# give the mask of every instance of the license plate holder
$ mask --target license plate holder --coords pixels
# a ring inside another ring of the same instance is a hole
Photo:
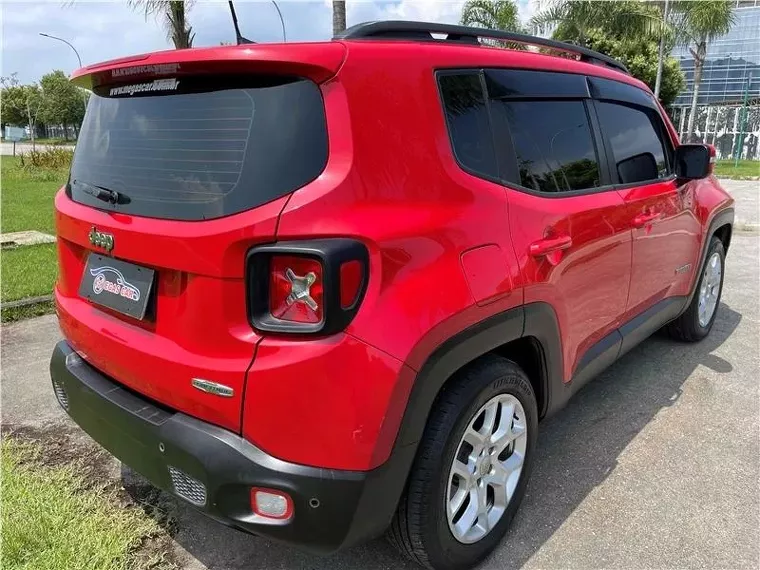
[[[155,274],[154,270],[102,255],[91,253],[88,257],[79,289],[79,295],[95,304],[109,308],[139,320],[144,320],[152,291]]]

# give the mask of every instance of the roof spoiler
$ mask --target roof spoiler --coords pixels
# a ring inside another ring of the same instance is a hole
[[[89,89],[104,85],[142,82],[167,77],[180,78],[184,75],[211,74],[241,74],[258,73],[304,77],[319,83],[326,81],[336,74],[344,60],[347,49],[337,41],[325,44],[250,44],[181,50],[171,50],[118,59],[92,65],[74,71],[70,79],[78,86]]]
[[[600,65],[605,65],[631,75],[625,65],[611,57],[589,49],[569,43],[525,34],[490,29],[448,24],[431,23],[410,21],[378,21],[363,23],[350,27],[333,39],[398,39],[418,41],[432,41],[455,42],[478,45],[480,38],[501,40],[520,44],[544,47],[577,55],[580,61]],[[432,34],[445,34],[445,38],[441,40],[435,38]]]

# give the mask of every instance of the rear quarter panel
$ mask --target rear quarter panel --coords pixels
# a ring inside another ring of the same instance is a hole
[[[380,59],[377,47],[351,44],[346,62],[335,80],[324,86],[332,158],[342,166],[324,174],[334,178],[335,186],[324,194],[309,187],[295,192],[280,217],[278,241],[325,235],[346,235],[365,241],[370,251],[370,281],[363,304],[347,332],[417,368],[439,343],[486,316],[522,303],[521,281],[507,227],[507,204],[504,187],[464,173],[454,161],[431,62],[408,58],[409,50],[395,45],[386,46]],[[491,272],[487,279],[491,293],[477,305],[464,272],[461,257],[468,249],[493,244],[501,253],[498,281]]]

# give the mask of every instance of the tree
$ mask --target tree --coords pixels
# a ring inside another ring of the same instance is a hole
[[[333,6],[333,36],[335,36],[342,32],[346,29],[346,5],[345,0],[333,0],[332,4]]]
[[[41,121],[49,125],[61,125],[65,126],[72,125],[76,132],[84,119],[85,104],[84,93],[69,80],[63,71],[57,70],[43,76],[40,81],[41,88],[44,95],[39,110],[39,117]]]
[[[654,90],[654,94],[656,98],[660,98],[660,93],[661,87],[666,45],[667,39],[669,35],[668,25],[669,19],[669,0],[659,1],[661,0],[654,0],[654,2],[662,12],[662,23],[659,35],[659,40],[658,59],[656,80]]]
[[[32,141],[34,145],[35,133],[35,127],[43,96],[37,84],[21,85],[17,78],[17,74],[13,72],[10,76],[0,78],[2,89],[0,93],[0,112],[3,124],[9,124],[19,126],[28,125]]]
[[[659,46],[655,39],[641,38],[630,40],[620,40],[606,34],[601,30],[590,30],[587,39],[587,44],[589,48],[614,58],[624,63],[633,76],[647,84],[650,88],[654,87],[657,81],[658,54]],[[660,100],[664,107],[668,107],[682,90],[685,84],[685,79],[679,63],[675,58],[667,56],[663,60],[662,74],[660,90]]]
[[[595,0],[555,0],[534,15],[530,22],[533,29],[542,33],[553,31],[553,37],[560,37],[574,42],[583,47],[588,47],[588,36],[594,30],[602,29],[613,37],[626,38],[655,37],[660,28],[661,16],[658,10],[653,6],[633,0],[622,0],[611,2],[602,2]]]
[[[463,25],[480,27],[506,31],[520,31],[520,28],[517,5],[513,0],[468,0],[464,3],[461,19]]]
[[[694,126],[700,85],[709,43],[729,32],[735,20],[733,9],[734,2],[730,0],[695,0],[685,1],[675,2],[673,9],[673,23],[678,43],[687,46],[694,60],[694,82],[691,106],[685,140],[691,140],[694,133]]]
[[[139,7],[143,9],[145,14],[146,20],[149,15],[160,17],[163,21],[167,36],[174,44],[176,49],[192,48],[192,43],[195,35],[186,18],[186,14],[192,5],[191,0],[127,0],[132,7]]]

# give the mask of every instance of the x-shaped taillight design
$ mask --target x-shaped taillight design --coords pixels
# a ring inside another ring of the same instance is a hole
[[[287,268],[285,272],[286,277],[291,284],[291,291],[286,299],[287,304],[291,305],[298,301],[300,301],[304,303],[315,312],[318,310],[318,306],[310,294],[310,288],[316,280],[316,276],[314,272],[310,272],[302,277],[295,274],[292,269]]]

